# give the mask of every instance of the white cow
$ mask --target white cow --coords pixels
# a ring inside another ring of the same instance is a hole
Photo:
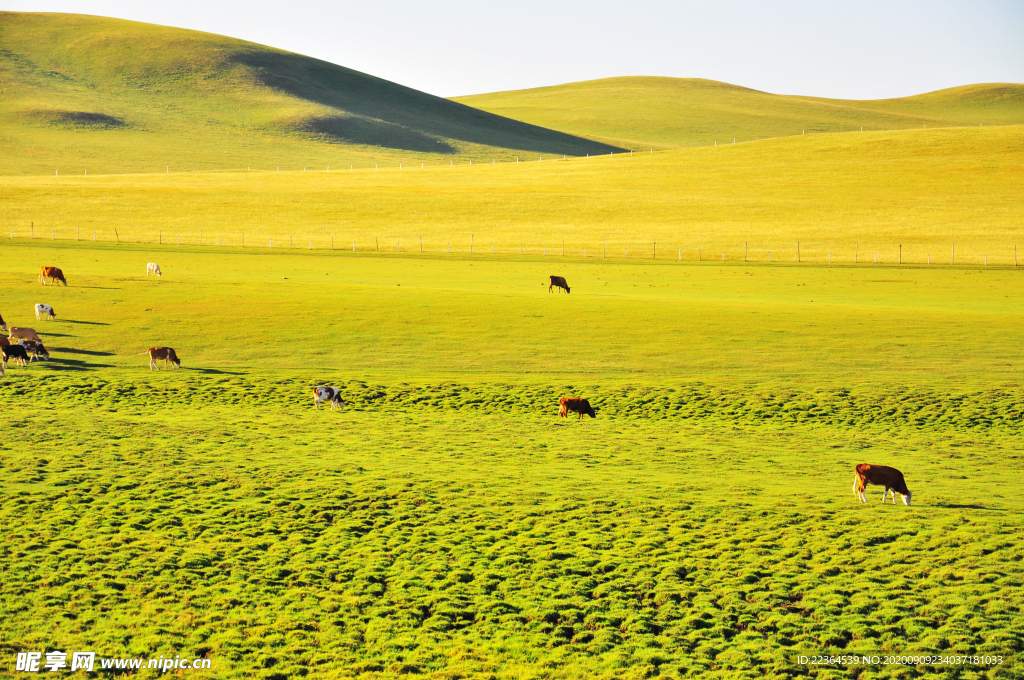
[[[35,313],[37,320],[41,320],[45,317],[47,320],[56,318],[52,306],[39,303],[35,304]]]
[[[151,262],[147,264],[147,277],[152,273],[158,276],[162,276],[160,268],[158,264]]]
[[[340,392],[337,388],[328,386],[316,386],[314,389],[314,408],[319,409],[319,403],[327,401],[331,403],[331,410],[334,410],[336,403],[342,411],[347,404],[340,398]]]

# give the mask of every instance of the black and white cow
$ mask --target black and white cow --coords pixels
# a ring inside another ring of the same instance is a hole
[[[343,410],[347,403],[341,399],[341,393],[337,388],[328,386],[316,386],[314,389],[314,407],[319,409],[319,403],[324,402],[330,402],[332,411],[337,404]]]
[[[12,359],[15,361],[16,365],[27,366],[29,359],[28,353],[25,347],[21,345],[9,345],[0,347],[0,355],[2,355],[2,364],[5,369],[8,362]]]
[[[43,345],[42,341],[20,340],[18,344],[24,347],[27,353],[31,355],[33,361],[38,358],[46,360],[50,360],[50,355]]]

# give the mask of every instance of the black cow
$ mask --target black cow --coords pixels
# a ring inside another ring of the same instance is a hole
[[[11,345],[0,347],[0,353],[2,353],[3,363],[5,369],[9,360],[14,359],[17,365],[26,366],[29,360],[28,352],[24,346],[20,345]]]
[[[562,289],[564,289],[567,294],[570,293],[570,289],[564,277],[551,275],[550,278],[549,292],[552,292],[552,289],[556,287]]]
[[[8,329],[6,322],[3,319],[1,314],[0,316],[0,330],[2,330],[6,332]]]

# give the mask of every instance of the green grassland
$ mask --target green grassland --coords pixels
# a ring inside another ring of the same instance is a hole
[[[1000,667],[863,667],[855,677],[1014,678],[1024,674],[1016,655],[1023,645],[1021,459],[1024,289],[1014,268],[783,265],[489,256],[265,251],[30,241],[5,242],[0,281],[5,321],[39,329],[54,358],[25,368],[11,366],[0,384],[6,405],[0,451],[0,514],[9,527],[0,549],[0,645],[6,659],[24,648],[93,649],[104,655],[209,655],[214,677],[507,678],[850,677],[846,670],[800,666],[801,652],[1002,654]],[[915,498],[912,507],[856,503],[850,488],[855,462],[893,464],[904,471]],[[599,416],[582,422],[557,419],[557,398],[568,393],[590,397]],[[153,344],[172,344],[183,359],[182,370],[153,373],[140,353]],[[341,386],[351,406],[341,413],[311,409],[312,384]],[[41,288],[34,277],[42,262],[63,265],[71,287]],[[572,295],[548,294],[544,279],[556,271],[570,279]],[[36,322],[33,303],[53,304],[59,321]],[[163,278],[145,277],[145,262],[160,262]]]
[[[843,100],[767,93],[726,83],[695,78],[617,77],[540,88],[456,97],[452,100],[503,116],[632,149],[664,149],[730,143],[735,138],[742,141],[825,132],[865,131],[987,125],[1018,125],[1024,123],[1024,85],[1001,83],[968,85],[909,97],[880,100]]]
[[[147,172],[184,169],[344,167],[394,161],[510,158],[523,153],[571,154],[606,153],[614,147],[507,119],[316,59],[231,38],[175,28],[84,15],[0,12],[0,174]]]
[[[339,248],[391,252],[425,249],[436,252],[485,252],[560,255],[564,241],[566,255],[649,258],[656,254],[662,258],[743,259],[779,262],[796,261],[798,240],[804,262],[873,262],[876,252],[879,263],[951,263],[955,243],[957,263],[1012,265],[1024,222],[1024,126],[1003,127],[830,134],[670,152],[520,163],[412,167],[332,172],[173,173],[169,175],[8,177],[0,180],[0,238],[76,238],[106,240],[132,241],[195,244],[232,246],[289,247]]]

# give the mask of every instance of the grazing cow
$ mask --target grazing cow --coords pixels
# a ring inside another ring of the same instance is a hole
[[[49,279],[51,284],[53,284],[59,280],[67,287],[67,282],[65,276],[60,268],[47,266],[42,266],[39,275],[39,280],[41,284],[46,285],[46,280]]]
[[[52,306],[39,303],[35,304],[35,313],[37,320],[41,320],[44,318],[47,320],[56,318],[54,310]],[[40,317],[42,313],[43,317]]]
[[[9,339],[2,336],[0,336],[0,347],[6,346],[10,346],[12,344],[9,340]]]
[[[2,330],[6,332],[8,330],[6,322],[3,319],[1,315],[0,317],[0,330]]]
[[[162,273],[158,264],[151,262],[147,264],[147,278],[152,272],[159,277],[162,277]]]
[[[39,358],[49,361],[50,355],[43,345],[42,342],[21,340],[18,344],[25,347],[27,353],[32,354],[32,360]]]
[[[169,347],[154,347],[141,354],[148,354],[150,357],[150,366],[151,370],[160,370],[156,366],[156,361],[160,360],[164,360],[164,368],[166,369],[169,360],[176,368],[180,368],[180,360],[177,356],[174,349]]]
[[[584,414],[588,415],[592,418],[596,418],[596,414],[593,408],[587,399],[562,397],[559,401],[560,409],[559,413],[560,417],[567,417],[570,411],[579,413],[579,417],[581,420]]]
[[[549,290],[550,293],[554,287],[564,289],[567,294],[570,293],[570,289],[564,277],[551,275],[549,278],[550,279]]]
[[[337,388],[329,386],[314,386],[314,407],[319,411],[319,403],[324,402],[330,402],[332,411],[337,404],[342,411],[347,403],[341,399],[341,393]]]
[[[858,464],[855,468],[855,477],[853,489],[861,502],[866,502],[864,491],[867,485],[880,485],[884,487],[882,500],[884,505],[888,492],[892,491],[893,504],[896,504],[896,493],[900,494],[905,505],[910,506],[912,493],[907,487],[902,473],[893,467],[865,464]]]
[[[24,340],[41,341],[34,329],[18,327],[11,327],[9,338],[12,342],[19,340]]]
[[[25,347],[20,345],[9,345],[0,348],[0,354],[2,354],[2,363],[5,369],[8,362],[12,357],[17,365],[27,366],[29,359],[28,353]]]

